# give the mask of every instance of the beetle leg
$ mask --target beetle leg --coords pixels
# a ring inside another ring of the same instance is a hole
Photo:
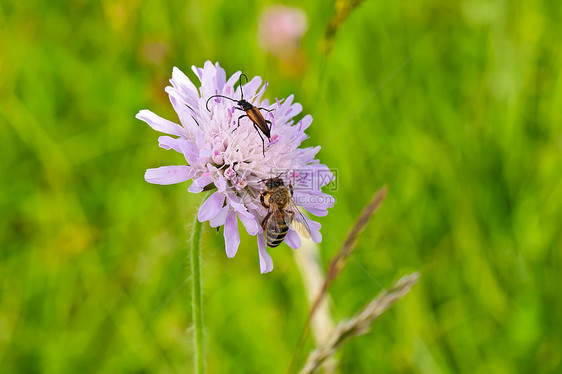
[[[257,109],[264,110],[270,112],[271,112],[275,109],[268,109],[260,107],[260,108]]]
[[[258,134],[260,137],[262,141],[262,151],[264,158],[265,156],[265,143],[263,138],[261,134],[261,132],[258,128],[254,122],[254,127],[258,133]]]
[[[270,132],[272,127],[272,122],[268,120],[264,121],[267,123],[269,123],[270,126],[269,127]]]
[[[240,119],[245,118],[243,117],[248,117],[248,115],[243,115],[239,117],[238,120],[238,125],[232,132],[236,131],[240,126]]]

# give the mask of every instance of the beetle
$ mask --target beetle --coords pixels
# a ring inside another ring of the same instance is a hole
[[[274,110],[260,107],[259,108],[244,99],[241,80],[244,76],[248,83],[248,79],[245,74],[241,74],[239,80],[239,84],[241,92],[241,100],[236,100],[229,97],[218,94],[213,95],[209,97],[206,103],[206,107],[209,112],[208,104],[211,99],[215,97],[220,97],[228,99],[237,103],[238,107],[234,108],[246,113],[238,118],[238,126],[232,132],[236,131],[240,125],[240,120],[245,117],[248,117],[252,122],[262,141],[262,150],[264,158],[265,156],[265,144],[264,139],[261,134],[262,133],[266,136],[269,141],[271,141],[271,128],[272,124],[271,121],[265,119],[260,110],[264,110],[270,112]]]

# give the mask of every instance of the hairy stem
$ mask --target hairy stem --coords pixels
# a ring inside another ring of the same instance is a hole
[[[190,262],[191,264],[192,290],[192,318],[194,326],[196,359],[194,361],[194,373],[199,374],[205,373],[205,360],[203,334],[203,315],[202,306],[200,260],[200,248],[202,224],[198,219],[196,213],[194,221],[191,242]]]

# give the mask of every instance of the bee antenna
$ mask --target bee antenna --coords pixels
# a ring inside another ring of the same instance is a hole
[[[216,97],[220,97],[228,99],[232,101],[237,102],[237,101],[229,97],[218,94],[210,96],[206,102],[206,109],[210,112],[209,108],[208,107],[208,103],[212,98]]]

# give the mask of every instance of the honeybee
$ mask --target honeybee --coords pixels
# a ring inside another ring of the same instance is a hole
[[[310,229],[304,217],[292,199],[293,195],[293,188],[291,182],[288,189],[281,178],[277,177],[264,180],[265,187],[265,191],[260,194],[260,199],[261,203],[268,211],[261,224],[265,235],[267,247],[276,247],[282,243],[288,231],[290,226],[305,238],[310,238]]]

